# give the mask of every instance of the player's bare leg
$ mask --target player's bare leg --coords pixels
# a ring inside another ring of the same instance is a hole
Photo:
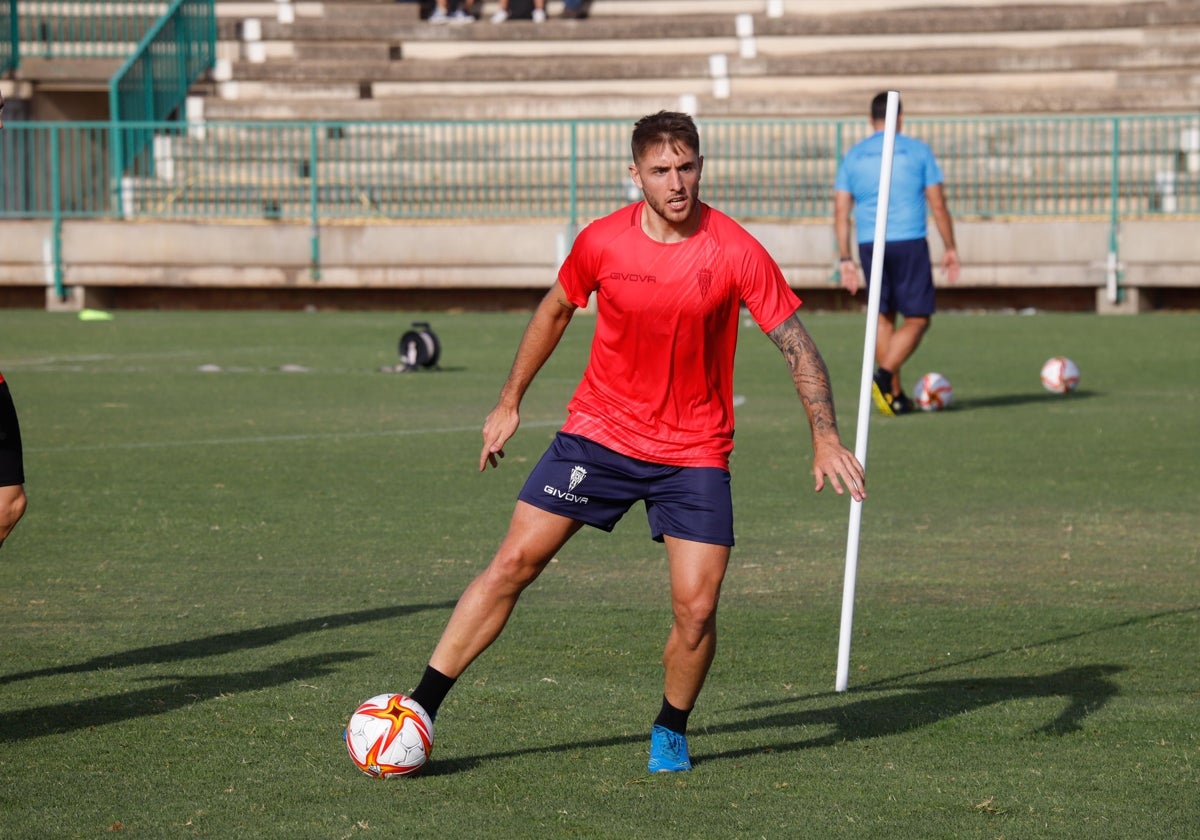
[[[875,352],[876,366],[891,370],[885,363],[889,352],[892,337],[896,328],[896,314],[890,313],[881,313],[878,317],[878,321]]]
[[[668,536],[664,539],[668,552],[673,620],[663,655],[665,674],[662,708],[652,728],[648,770],[653,773],[686,771],[691,769],[686,733],[687,719],[700,693],[715,654],[717,639],[717,608],[720,592],[730,553],[729,547],[694,542]]]
[[[27,499],[22,485],[0,486],[0,547],[23,515],[27,506]]]
[[[664,540],[668,551],[673,620],[663,656],[665,670],[664,695],[672,705],[684,710],[690,710],[696,702],[715,654],[717,638],[716,614],[720,591],[730,555],[729,547],[695,542],[667,536]]]
[[[897,329],[894,314],[888,313],[891,318],[885,331],[884,316],[880,315],[880,327],[877,342],[877,358],[879,365],[893,374],[893,395],[902,393],[900,371],[904,362],[911,357],[919,345],[930,324],[930,318],[926,316],[906,316]],[[886,342],[881,341],[886,330],[887,336]]]
[[[536,579],[556,553],[582,526],[580,522],[542,510],[518,500],[507,533],[491,562],[468,586],[460,598],[430,660],[430,666],[448,677],[457,678],[501,633],[522,591]]]

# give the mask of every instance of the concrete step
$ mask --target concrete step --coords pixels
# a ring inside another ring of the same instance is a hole
[[[36,80],[39,90],[45,91],[72,90],[106,90],[110,80],[124,63],[124,59],[102,58],[25,58],[14,76],[19,79]]]
[[[541,75],[577,74],[580,60],[611,59],[624,62],[667,61],[679,56],[742,55],[742,42],[734,37],[681,39],[630,38],[618,40],[496,42],[481,50],[476,43],[461,42],[396,44],[385,41],[308,41],[263,43],[263,61],[249,62],[241,45],[227,42],[218,45],[221,56],[238,65],[237,74],[306,72],[304,66],[319,62],[378,64],[386,61],[413,67],[412,73],[420,74],[422,64],[446,78],[473,76],[476,68],[486,66],[501,72],[523,72],[520,68],[537,61]],[[930,52],[951,55],[955,50],[985,53],[998,50],[1025,51],[1075,50],[1088,47],[1147,50],[1189,47],[1200,64],[1200,22],[1193,25],[1143,29],[1090,29],[1036,32],[995,32],[964,34],[825,36],[765,36],[755,38],[753,54],[762,58],[807,56],[820,61],[860,62]],[[252,66],[282,65],[283,70],[256,69]]]
[[[861,111],[862,104],[855,92],[895,89],[906,93],[906,99],[928,91],[957,92],[957,96],[1014,95],[1065,90],[1102,92],[1135,89],[1168,90],[1178,85],[1192,85],[1200,70],[1158,71],[1127,76],[1113,71],[1074,71],[1058,73],[952,74],[937,77],[902,74],[843,76],[830,75],[795,77],[738,77],[728,80],[727,95],[720,94],[712,81],[701,77],[640,77],[634,93],[625,79],[558,80],[478,83],[472,92],[464,95],[462,82],[362,82],[327,83],[235,82],[221,89],[224,98],[271,100],[280,103],[320,98],[337,105],[337,111],[326,111],[326,119],[338,119],[347,113],[340,104],[352,99],[390,100],[439,97],[460,102],[464,96],[496,99],[525,97],[532,104],[535,99],[560,100],[565,108],[575,107],[577,116],[595,116],[581,113],[589,97],[674,98],[689,96],[729,100],[736,110],[745,107],[750,101],[777,99],[788,112],[796,99],[837,93]]]
[[[811,55],[780,55],[765,53],[751,60],[734,56],[727,60],[728,75],[735,79],[776,79],[784,85],[787,78],[806,77],[883,75],[899,71],[906,75],[991,74],[1006,76],[1011,74],[1200,68],[1197,46],[1183,43],[1155,46],[1103,43],[1036,49],[979,48],[881,50],[858,54],[836,52]],[[326,81],[437,83],[447,85],[463,82],[484,85],[503,82],[580,82],[653,78],[711,78],[711,66],[709,54],[658,57],[586,56],[567,63],[556,57],[530,57],[519,62],[495,58],[478,58],[455,61],[390,61],[374,52],[357,59],[312,59],[301,62],[236,63],[232,69],[239,82],[268,81],[303,84]],[[1200,45],[1200,26],[1192,31]]]
[[[978,91],[970,85],[945,87],[897,85],[896,79],[859,79],[857,86],[845,85],[836,90],[820,89],[799,95],[768,94],[718,98],[701,91],[688,101],[677,91],[555,96],[457,94],[452,96],[408,95],[390,98],[362,99],[311,98],[283,101],[205,99],[204,112],[209,120],[390,120],[627,119],[662,109],[690,108],[700,118],[824,118],[860,116],[871,97],[881,89],[901,89],[909,112],[927,117],[1055,114],[1148,113],[1190,111],[1200,108],[1200,87],[1193,74],[1154,75],[1140,80],[1142,88],[1131,83],[1116,87],[1046,85],[1040,78],[1033,87]],[[353,95],[348,89],[341,96]]]
[[[834,14],[803,12],[781,16],[752,15],[755,37],[805,37],[938,34],[943,33],[1049,32],[1094,29],[1123,29],[1200,24],[1200,3],[1165,0],[1129,3],[1094,2],[983,6],[975,4],[930,10],[922,7],[898,9],[886,15],[868,12]],[[647,14],[583,22],[550,20],[544,24],[436,26],[381,11],[376,17],[356,18],[335,14],[319,20],[297,19],[293,25],[263,19],[262,30],[264,40],[303,41],[387,41],[395,43],[472,44],[481,51],[530,42],[565,42],[558,49],[570,54],[570,44],[593,41],[653,40],[670,41],[698,38],[737,38],[737,17],[729,15],[696,14],[664,16],[663,27],[648,38]],[[236,39],[237,21],[222,20],[220,38]]]

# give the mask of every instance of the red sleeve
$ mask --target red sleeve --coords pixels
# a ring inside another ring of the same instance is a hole
[[[589,224],[578,234],[567,257],[559,271],[558,278],[570,301],[581,308],[587,305],[591,295],[600,285],[600,267],[605,247],[617,236],[624,232],[640,218],[642,204],[639,202]]]
[[[741,300],[763,332],[769,332],[794,313],[801,304],[801,300],[788,285],[781,269],[763,245],[746,230],[730,220],[734,227],[730,239],[735,248],[734,257],[738,262],[736,274],[741,284],[740,292]]]

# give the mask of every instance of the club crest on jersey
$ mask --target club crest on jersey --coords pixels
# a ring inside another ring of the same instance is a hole
[[[712,284],[713,276],[711,270],[703,269],[697,273],[697,283],[702,297],[707,297]]]
[[[544,493],[574,504],[588,504],[588,497],[576,494],[575,490],[587,476],[587,470],[581,466],[576,465],[570,472],[568,489],[564,491],[547,484],[543,489]]]

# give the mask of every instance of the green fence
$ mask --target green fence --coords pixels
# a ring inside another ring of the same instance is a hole
[[[160,130],[154,123],[168,119],[184,102],[191,84],[214,65],[216,56],[216,20],[213,0],[175,0],[140,40],[135,50],[111,79],[109,89],[110,118],[115,122],[138,124],[114,132],[112,136],[113,170],[123,173],[153,142],[155,133]],[[153,175],[153,159],[148,172]]]
[[[0,74],[5,74],[19,66],[20,59],[18,25],[18,13],[17,0],[9,0],[0,4]]]
[[[322,225],[423,219],[526,220],[579,225],[638,197],[627,174],[629,124],[615,121],[211,123],[113,121],[102,123],[11,123],[0,135],[0,219],[51,219],[56,289],[63,295],[62,224],[67,219],[185,220],[211,222],[299,222],[311,227],[314,272],[319,274]],[[1110,221],[1110,266],[1117,265],[1117,228],[1124,219],[1200,213],[1200,114],[1125,117],[910,120],[906,132],[930,142],[944,167],[949,204],[956,218],[1099,217]],[[832,215],[832,185],[839,159],[865,133],[861,120],[701,120],[706,159],[703,196],[741,221],[827,220]]]
[[[521,219],[576,222],[594,218],[635,197],[627,175],[629,124],[616,121],[209,123],[113,122],[105,123],[10,123],[0,138],[5,178],[0,188],[0,218],[109,218],[229,221],[256,219],[335,223],[413,219]],[[1086,216],[1117,219],[1162,214],[1200,213],[1200,114],[1125,117],[909,120],[905,131],[932,144],[945,171],[949,204],[957,217]],[[738,218],[749,220],[829,219],[835,170],[846,149],[864,135],[862,120],[702,120],[705,198]],[[130,148],[144,139],[143,153],[123,160],[113,150]]]
[[[131,54],[147,31],[169,6],[166,0],[26,0],[9,0],[13,9],[14,51],[21,57],[56,58],[125,58]]]

